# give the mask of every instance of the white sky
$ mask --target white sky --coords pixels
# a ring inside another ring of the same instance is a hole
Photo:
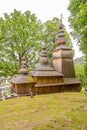
[[[13,12],[14,9],[20,10],[21,12],[25,12],[26,10],[30,10],[32,14],[33,12],[37,17],[39,19],[43,22],[48,21],[46,20],[50,20],[55,17],[56,17],[60,18],[61,12],[63,15],[63,22],[68,32],[70,31],[69,26],[67,25],[69,25],[68,21],[69,11],[68,12],[67,8],[69,4],[69,0],[42,0],[44,1],[40,0],[0,0],[0,17],[3,16],[4,13],[6,12],[10,14],[12,12]],[[75,50],[75,58],[79,57],[81,56],[81,52],[79,52],[78,47],[74,44],[76,43],[73,43],[73,47]]]

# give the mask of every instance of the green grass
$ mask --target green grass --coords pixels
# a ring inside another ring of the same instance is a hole
[[[60,93],[44,95],[38,95],[33,97],[35,98],[31,98],[28,96],[26,96],[18,98],[11,99],[3,101],[0,101],[0,130],[87,130],[87,95],[81,92],[73,92],[71,93]]]

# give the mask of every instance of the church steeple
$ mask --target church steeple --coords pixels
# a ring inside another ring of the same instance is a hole
[[[58,40],[56,42],[58,46],[56,47],[53,53],[53,65],[56,71],[62,73],[63,74],[65,78],[71,78],[75,77],[74,65],[73,60],[73,53],[71,48],[70,48],[66,45],[66,41],[64,31],[64,26],[62,22],[62,20],[61,18],[59,27]]]

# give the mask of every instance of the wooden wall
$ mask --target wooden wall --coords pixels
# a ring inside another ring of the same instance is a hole
[[[20,95],[29,95],[31,89],[32,92],[32,87],[35,86],[31,83],[25,83],[23,84],[13,84],[12,88],[14,92]]]
[[[63,81],[63,80],[62,76],[42,76],[44,77],[40,76],[42,77],[38,76],[40,77],[34,77],[37,84],[43,84],[56,83],[62,83]]]
[[[68,85],[58,85],[48,86],[50,85],[46,86],[41,86],[43,85],[39,86],[41,85],[38,86],[38,85],[33,88],[32,91],[34,94],[43,94],[52,93],[65,92],[79,92],[81,90],[80,85],[81,84],[68,84],[70,85],[66,84]]]

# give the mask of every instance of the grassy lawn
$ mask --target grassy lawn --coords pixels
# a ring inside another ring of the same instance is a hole
[[[34,98],[30,98],[29,96],[26,96],[18,98],[11,99],[3,101],[0,101],[0,130],[87,130],[87,95],[81,92],[73,92],[71,93],[58,93],[54,94],[40,95],[34,96]]]

